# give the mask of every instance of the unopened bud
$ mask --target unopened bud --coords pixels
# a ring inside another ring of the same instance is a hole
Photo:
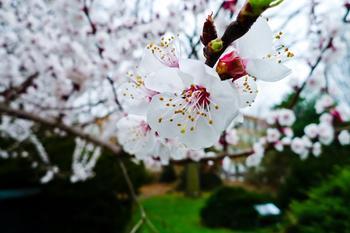
[[[221,57],[223,58],[220,58],[216,68],[217,73],[218,73],[222,80],[231,79],[236,80],[241,77],[247,75],[246,69],[245,68],[245,64],[244,60],[239,57],[235,52],[231,52]]]
[[[223,48],[223,41],[221,39],[217,38],[218,39],[215,39],[209,42],[208,47],[209,48],[210,52],[215,53],[220,52]]]

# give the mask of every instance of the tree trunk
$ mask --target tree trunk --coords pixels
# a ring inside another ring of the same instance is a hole
[[[191,162],[186,165],[186,195],[190,197],[198,197],[200,194],[200,176],[199,172],[200,168],[200,164],[196,162]]]

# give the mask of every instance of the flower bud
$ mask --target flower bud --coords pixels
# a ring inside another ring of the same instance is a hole
[[[208,45],[209,51],[213,53],[215,53],[220,52],[223,48],[223,41],[221,39],[217,38],[218,39],[211,40]]]
[[[217,64],[216,70],[219,75],[223,80],[230,79],[236,80],[241,77],[242,77],[248,74],[247,73],[245,67],[245,61],[238,56],[235,52],[230,52],[219,59],[218,66]]]

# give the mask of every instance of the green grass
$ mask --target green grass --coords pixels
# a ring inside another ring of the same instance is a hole
[[[233,231],[225,229],[213,229],[207,228],[201,225],[199,216],[200,210],[205,205],[206,196],[195,199],[185,197],[179,194],[172,194],[168,195],[154,197],[143,200],[142,203],[146,211],[148,216],[156,227],[159,233],[242,233],[267,233],[272,231],[263,230],[245,231]],[[147,226],[143,226],[141,230],[137,233],[153,233]],[[137,212],[133,218],[133,226],[138,221],[140,216]]]

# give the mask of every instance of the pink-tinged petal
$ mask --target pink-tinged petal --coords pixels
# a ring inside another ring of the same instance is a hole
[[[145,121],[143,117],[132,115],[128,115],[118,121],[117,126],[117,133],[118,139],[124,150],[129,153],[135,155],[141,155],[141,154],[145,155],[153,150],[155,143],[155,137],[154,132],[152,132]]]
[[[166,92],[175,93],[183,89],[183,85],[181,77],[180,77],[178,69],[165,67],[150,75],[145,79],[145,86],[149,89],[159,92]]]
[[[282,64],[276,63],[276,62],[272,60],[262,59],[249,59],[247,62],[246,71],[247,69],[248,74],[260,80],[269,82],[273,82],[278,81],[286,77],[291,73],[291,69]]]
[[[264,18],[259,17],[248,32],[244,36],[237,40],[237,45],[238,51],[240,56],[244,58],[262,58],[266,56],[271,52],[273,43],[273,34],[268,24]]]

